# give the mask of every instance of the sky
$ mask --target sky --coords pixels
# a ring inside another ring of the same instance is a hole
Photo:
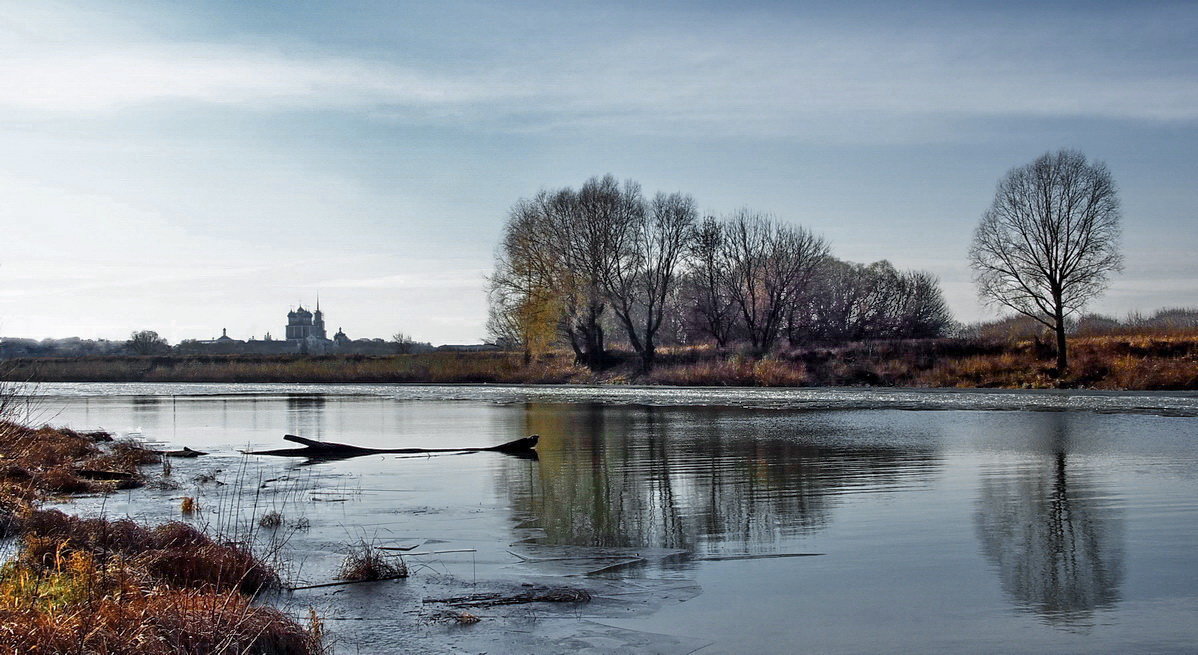
[[[542,2],[11,2],[0,3],[0,337],[126,338],[134,330],[154,329],[168,339],[281,336],[289,308],[319,300],[331,330],[341,327],[351,337],[387,337],[399,331],[432,343],[477,343],[485,337],[485,282],[507,212],[518,199],[608,173],[640,182],[646,191],[690,192],[705,215],[749,207],[807,227],[829,239],[836,257],[865,263],[881,259],[935,273],[958,320],[970,322],[997,316],[977,300],[966,258],[971,234],[1005,172],[1048,151],[1072,147],[1108,165],[1121,191],[1126,269],[1088,309],[1114,315],[1198,302],[1198,2],[1056,3]]]

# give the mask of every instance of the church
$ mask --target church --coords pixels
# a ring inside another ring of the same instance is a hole
[[[372,340],[360,340],[356,344],[339,328],[330,340],[327,334],[324,316],[318,301],[315,311],[310,311],[301,304],[288,312],[284,340],[273,339],[268,332],[263,339],[236,340],[228,336],[226,330],[222,329],[222,336],[211,340],[187,340],[179,345],[180,351],[190,353],[249,354],[326,354],[338,352],[361,352],[374,353],[383,349],[384,342],[380,339]]]
[[[285,330],[285,337],[287,342],[296,346],[298,352],[313,353],[320,353],[327,352],[335,344],[339,345],[349,343],[349,338],[339,329],[330,341],[327,335],[323,313],[318,301],[314,312],[308,310],[301,305],[290,311],[287,316],[288,320]]]
[[[303,340],[312,337],[323,340],[327,339],[323,316],[323,312],[320,309],[318,300],[315,312],[310,312],[301,305],[287,314],[288,322],[286,328],[286,340]]]

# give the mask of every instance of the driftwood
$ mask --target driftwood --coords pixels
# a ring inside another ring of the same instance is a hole
[[[540,602],[559,602],[576,603],[587,602],[591,600],[591,595],[586,590],[562,587],[534,587],[520,593],[506,594],[496,592],[490,593],[480,593],[463,596],[437,599],[433,598],[427,598],[422,601],[426,604],[445,604],[453,607],[464,608],[489,607]]]
[[[379,582],[407,578],[409,574],[405,573],[404,574],[387,576],[379,578],[364,580],[348,580],[290,587],[285,588],[289,591],[296,591],[347,585],[375,582]]]
[[[81,469],[76,472],[78,476],[86,479],[100,481],[130,481],[135,478],[135,474],[128,472],[88,469]]]
[[[411,448],[381,449],[329,442],[324,442],[289,434],[282,437],[286,440],[303,445],[303,448],[292,448],[261,451],[242,451],[247,454],[298,457],[304,457],[316,460],[332,460],[379,454],[408,454],[498,452],[519,456],[535,457],[535,447],[539,439],[537,434],[495,446],[484,448]]]
[[[209,454],[206,452],[190,449],[189,447],[185,447],[181,450],[161,451],[160,454],[167,457],[184,458],[194,458]]]

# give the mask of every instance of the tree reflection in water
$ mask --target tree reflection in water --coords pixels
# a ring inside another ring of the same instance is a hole
[[[1064,412],[1045,415],[1045,431],[1034,439],[1033,460],[1017,467],[997,466],[983,473],[975,520],[983,551],[997,568],[1003,588],[1020,609],[1034,612],[1050,623],[1067,627],[1084,627],[1091,621],[1094,610],[1111,607],[1118,601],[1123,571],[1122,535],[1123,529],[1121,512],[1087,472],[1069,464],[1071,432],[1075,417]]]
[[[558,405],[529,403],[525,408],[527,432],[541,434],[539,464],[514,463],[504,468],[498,484],[509,496],[519,520],[544,530],[543,543],[603,547],[651,547],[680,548],[698,553],[775,551],[778,541],[826,526],[837,495],[855,490],[886,488],[928,477],[939,464],[930,446],[905,449],[841,445],[811,435],[802,413],[711,407],[694,408],[596,405]]]

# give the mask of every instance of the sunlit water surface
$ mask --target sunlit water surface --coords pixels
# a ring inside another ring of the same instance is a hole
[[[384,545],[418,546],[408,581],[300,591],[279,601],[294,612],[317,607],[344,652],[961,652],[1193,652],[1198,646],[1198,400],[1196,394],[716,389],[359,385],[43,384],[35,412],[50,423],[113,431],[212,454],[174,464],[177,490],[144,489],[75,503],[74,510],[157,520],[176,518],[179,495],[200,495],[203,522],[225,527],[272,508],[311,524],[288,532],[282,549],[294,583],[331,581],[347,542],[362,538]],[[487,447],[534,432],[542,436],[537,460],[488,453],[432,457],[376,456],[303,466],[292,460],[240,456],[239,449],[280,447],[283,433],[376,447]],[[480,610],[483,622],[469,627],[439,622],[423,600],[527,582],[588,587],[596,599],[585,606]],[[214,472],[225,485],[195,482],[195,475]]]

